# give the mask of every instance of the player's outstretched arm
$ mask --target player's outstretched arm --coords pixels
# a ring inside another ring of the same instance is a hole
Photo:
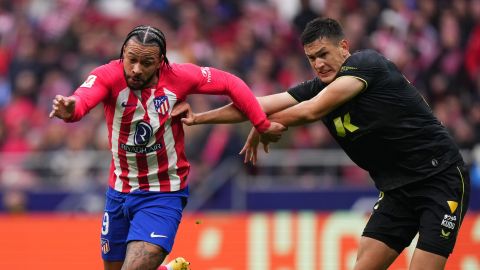
[[[61,95],[56,95],[52,103],[52,110],[49,115],[49,119],[50,118],[56,117],[64,120],[68,120],[72,118],[75,110],[76,100],[74,97],[65,97]]]
[[[293,126],[307,124],[318,120],[342,104],[351,99],[361,92],[366,86],[363,81],[351,76],[342,76],[331,83],[311,99],[300,103],[296,105],[269,116],[270,120],[280,123],[286,126]]]
[[[182,116],[181,121],[185,124],[189,126],[201,124],[222,124],[235,123],[242,122],[248,119],[232,104],[227,105],[219,108],[204,112],[200,113],[194,113],[189,103],[184,101],[175,105],[172,111],[170,116],[173,117]]]
[[[190,106],[187,102],[182,102],[174,106],[170,117],[174,117],[185,114],[181,121],[186,125],[211,124],[225,124],[242,122],[247,120],[247,117],[232,103],[219,108],[199,113],[194,113]],[[268,115],[298,104],[298,103],[291,95],[286,92],[281,93],[256,98],[257,99],[264,112]]]
[[[235,120],[237,120],[245,118],[242,113],[233,106],[227,105],[223,107],[209,111],[197,114],[193,112],[189,103],[187,102],[182,102],[177,104],[176,104],[172,111],[170,116],[173,117],[182,116],[181,121],[185,124],[189,126],[200,124],[232,123],[240,122]],[[257,132],[255,128],[252,128],[244,146],[239,154],[245,154],[244,163],[251,162],[255,165],[257,158],[257,150],[260,139],[259,133]],[[268,153],[268,145],[270,141],[277,141],[281,138],[282,132],[286,130],[285,126],[272,121],[270,127],[262,134],[269,137],[269,142],[264,143],[264,151]]]

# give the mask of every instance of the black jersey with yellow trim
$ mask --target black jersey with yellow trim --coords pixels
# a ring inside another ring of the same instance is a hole
[[[383,191],[391,190],[401,186],[428,178],[444,170],[462,159],[457,146],[445,127],[441,124],[433,114],[431,109],[419,92],[403,75],[393,63],[374,50],[364,50],[352,54],[343,64],[337,76],[352,76],[364,82],[365,89],[352,99],[333,110],[322,119],[329,131],[351,159],[358,165],[369,172],[377,188]],[[299,102],[311,99],[327,86],[316,77],[289,89],[288,93]]]

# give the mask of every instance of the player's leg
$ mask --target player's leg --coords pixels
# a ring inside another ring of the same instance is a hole
[[[123,264],[127,247],[126,242],[129,229],[129,220],[124,216],[123,205],[125,201],[126,195],[109,188],[106,193],[106,198],[105,209],[102,221],[101,236],[101,247],[102,257],[104,264],[104,270],[120,270]]]
[[[167,253],[161,247],[154,244],[142,241],[130,241],[127,246],[127,251],[125,260],[123,264],[122,270],[156,270],[166,257]]]
[[[131,270],[136,269],[155,270],[190,270],[190,263],[183,258],[182,257],[178,257],[169,262],[167,265],[162,265],[157,268],[157,267],[165,258],[168,253],[160,247],[150,243],[141,241],[131,241],[127,247],[127,254],[125,260],[121,269],[127,269]]]
[[[183,258],[182,257],[178,257],[170,261],[168,264],[159,266],[158,268],[154,268],[158,265],[165,259],[166,254],[164,250],[159,251],[155,245],[140,241],[131,241],[126,249],[131,251],[124,261],[112,262],[104,261],[104,269],[107,270],[136,269],[142,269],[173,270],[190,270],[190,263]]]
[[[167,194],[156,192],[146,192],[140,191],[128,195],[126,204],[128,211],[127,215],[131,218],[129,234],[127,240],[128,244],[127,248],[125,261],[122,270],[147,269],[156,270],[171,251],[186,202],[185,194],[181,192]]]
[[[420,221],[419,238],[416,249],[412,258],[410,265],[410,270],[419,270],[424,269],[439,270],[444,269],[449,255],[453,250],[461,224],[467,210],[469,198],[470,182],[468,172],[461,166],[452,166],[447,170],[436,176],[430,181],[426,181],[421,189],[417,191],[417,196],[423,200],[417,203],[419,212],[421,212]]]
[[[410,268],[410,270],[439,270],[444,269],[447,259],[447,258],[440,255],[425,251],[417,248],[415,251],[411,261]]]
[[[373,208],[373,212],[364,230],[360,243],[357,258],[354,269],[357,270],[374,270],[387,269],[403,250],[407,246],[408,246],[416,234],[419,224],[418,219],[408,205],[404,203],[404,193],[399,189],[387,192],[380,192],[379,199]]]
[[[399,253],[382,242],[378,240],[368,237],[362,236],[360,242],[357,258],[355,265],[355,270],[366,270],[387,269],[393,262],[397,257]]]

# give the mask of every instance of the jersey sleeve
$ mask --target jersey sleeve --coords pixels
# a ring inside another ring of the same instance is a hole
[[[76,101],[75,106],[75,110],[71,119],[68,120],[68,122],[74,122],[79,120],[85,115],[93,108],[101,102],[108,96],[110,89],[108,81],[108,67],[104,65],[93,70],[89,75],[82,85],[79,86],[75,91],[72,96]]]
[[[382,74],[386,74],[387,69],[381,55],[377,52],[373,50],[365,50],[353,54],[344,62],[337,76],[337,77],[346,76],[351,76],[356,78],[362,81],[365,85],[364,90],[368,89],[369,85],[373,84],[375,79],[381,78]]]
[[[270,122],[257,100],[245,82],[233,74],[210,67],[201,67],[191,64],[183,65],[189,73],[185,75],[190,78],[191,86],[189,94],[225,95],[229,96],[233,103],[250,121],[259,132],[264,132],[269,128]]]
[[[308,100],[316,96],[325,86],[325,84],[321,82],[318,78],[314,78],[314,79],[303,82],[287,90],[287,91],[296,101],[301,102]]]

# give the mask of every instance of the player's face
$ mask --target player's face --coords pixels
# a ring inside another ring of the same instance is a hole
[[[322,38],[314,41],[314,42],[304,45],[304,50],[307,57],[312,67],[321,81],[325,83],[330,83],[334,80],[336,75],[340,69],[346,58],[350,55],[348,49],[348,44],[346,40],[343,40],[338,43],[326,38]]]
[[[151,86],[157,83],[158,79],[158,70],[161,64],[160,53],[160,49],[158,46],[150,45],[143,45],[133,40],[129,40],[124,48],[123,56],[123,62],[125,77],[129,88],[137,90],[143,89]]]

